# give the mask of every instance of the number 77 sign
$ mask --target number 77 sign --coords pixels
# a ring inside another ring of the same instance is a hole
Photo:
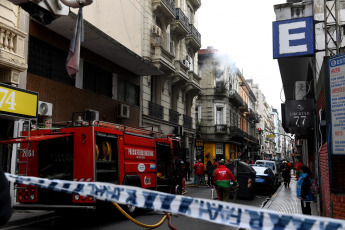
[[[12,117],[23,118],[36,118],[37,116],[38,93],[14,87],[4,84],[0,83],[0,115],[4,115]]]

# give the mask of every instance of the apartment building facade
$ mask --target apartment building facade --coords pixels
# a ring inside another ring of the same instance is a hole
[[[198,137],[203,143],[203,147],[197,155],[206,162],[223,159],[228,160],[233,160],[239,158],[247,160],[259,150],[259,141],[253,127],[258,120],[258,116],[255,112],[255,97],[246,83],[241,73],[236,69],[232,69],[227,57],[211,46],[206,49],[200,50],[198,55],[199,63],[199,70],[201,78],[201,92],[196,102],[197,117],[198,121],[197,133]],[[251,109],[248,108],[248,101],[250,99]]]

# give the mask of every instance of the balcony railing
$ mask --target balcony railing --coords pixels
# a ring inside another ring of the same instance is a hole
[[[241,129],[236,126],[230,126],[230,134],[232,135],[244,137],[245,136],[245,132],[241,130]]]
[[[227,125],[223,125],[217,124],[215,126],[215,133],[227,133]]]
[[[171,109],[169,111],[169,121],[173,123],[178,124],[179,122],[179,118],[180,114],[176,111]]]
[[[175,20],[180,22],[186,31],[190,32],[189,20],[188,18],[183,12],[180,8],[176,8],[176,15]]]
[[[198,31],[194,26],[193,24],[190,24],[190,32],[192,36],[197,42],[201,47],[201,35]]]
[[[168,20],[175,18],[175,0],[152,0],[153,9],[154,11],[158,10],[169,19]]]
[[[244,111],[244,112],[248,111],[248,104],[244,102],[244,103],[241,107],[240,105],[240,109]]]
[[[232,89],[229,92],[229,101],[233,103],[234,105],[238,106],[238,107],[243,105],[243,100],[241,96],[240,96],[236,90]]]
[[[193,24],[191,24],[189,25],[190,29],[190,33],[186,36],[186,43],[188,43],[192,46],[193,50],[193,52],[197,52],[201,47],[201,36],[197,29],[195,28]]]
[[[159,119],[163,119],[163,110],[164,110],[163,106],[156,104],[152,102],[149,102],[149,115]]]
[[[24,56],[25,38],[27,34],[16,28],[9,26],[5,24],[0,21],[0,57],[1,55],[0,62],[0,66],[4,67],[3,70],[5,73],[1,74],[1,81],[8,83],[15,84],[15,85],[19,84],[19,72],[25,71],[27,68],[27,64]]]
[[[168,7],[171,12],[175,12],[175,0],[162,0],[164,4]]]
[[[187,128],[190,128],[191,130],[192,126],[192,117],[185,115],[183,115],[183,126]]]

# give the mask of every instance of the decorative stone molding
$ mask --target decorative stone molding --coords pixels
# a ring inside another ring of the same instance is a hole
[[[5,24],[0,22],[0,81],[12,84],[19,85],[19,73],[27,69],[27,65],[26,60],[24,56],[24,40],[27,34],[15,28],[8,26]]]

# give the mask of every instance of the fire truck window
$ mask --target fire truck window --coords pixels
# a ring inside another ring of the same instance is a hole
[[[109,136],[105,134],[100,133],[96,135],[96,147],[95,145],[96,151],[96,180],[100,182],[107,182],[112,183],[119,184],[118,175],[118,152],[117,141],[118,141],[117,137],[113,135]]]
[[[56,138],[58,139],[53,139],[39,142],[39,155],[40,153],[39,162],[39,176],[45,178],[54,179],[73,180],[73,138]]]

